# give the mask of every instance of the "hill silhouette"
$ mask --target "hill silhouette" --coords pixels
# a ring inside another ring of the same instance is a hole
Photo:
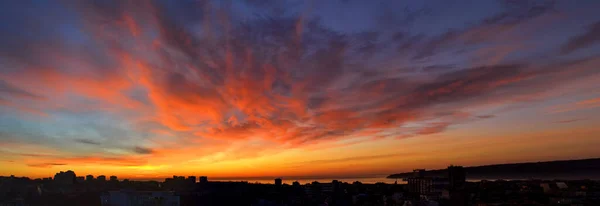
[[[542,162],[515,163],[465,167],[465,171],[468,179],[600,179],[600,158],[595,158],[591,159],[571,160],[565,160]],[[430,170],[425,172],[425,175],[430,176],[447,176],[447,169],[437,169],[435,170]],[[388,178],[405,178],[413,176],[413,172],[405,172],[403,173],[393,174],[388,176]]]

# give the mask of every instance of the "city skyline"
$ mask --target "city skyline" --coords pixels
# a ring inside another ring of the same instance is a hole
[[[371,184],[380,183],[397,184],[399,179],[404,184],[407,177],[412,177],[415,172],[422,171],[421,175],[427,173],[427,176],[439,177],[447,173],[450,168],[464,168],[468,173],[467,181],[477,182],[479,181],[510,180],[514,181],[527,180],[541,180],[560,179],[569,180],[582,179],[595,180],[599,178],[595,173],[598,167],[599,158],[593,158],[591,159],[569,160],[558,160],[542,162],[527,162],[489,165],[482,165],[467,167],[459,166],[451,164],[446,168],[418,168],[411,171],[397,171],[400,173],[354,176],[346,176],[342,175],[328,176],[267,176],[241,177],[210,177],[211,181],[222,182],[245,182],[265,184],[280,180],[287,184],[298,182],[305,184],[313,182],[329,182],[333,181],[348,182],[359,182]],[[123,181],[155,181],[160,182],[180,178],[186,179],[193,178],[195,182],[207,182],[209,177],[199,174],[185,176],[185,175],[174,174],[166,176],[162,176],[135,178],[131,179],[127,178],[120,179],[116,176],[102,173],[96,176],[91,174],[81,175],[72,170],[55,172],[54,176],[38,178],[32,178],[25,176],[0,176],[5,178],[8,177],[24,178],[40,180],[57,180],[57,176],[67,175],[72,177],[63,178],[58,182],[66,180],[89,181],[110,181],[114,180]]]
[[[121,179],[144,179],[168,177],[174,175],[216,178],[241,177],[355,177],[411,171],[415,168],[444,168],[451,164],[470,166],[510,163],[600,158],[600,127],[600,42],[600,17],[595,9],[600,5],[598,1],[392,1],[376,3],[351,0],[329,1],[147,1],[135,2],[128,1],[81,2],[77,1],[2,2],[0,8],[0,144],[0,176],[50,177],[58,171],[74,170],[77,174],[115,176]]]

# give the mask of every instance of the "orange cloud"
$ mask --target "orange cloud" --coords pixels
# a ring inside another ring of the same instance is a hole
[[[591,105],[600,106],[600,98],[593,98],[595,99],[590,99],[581,101],[576,103],[578,105]]]

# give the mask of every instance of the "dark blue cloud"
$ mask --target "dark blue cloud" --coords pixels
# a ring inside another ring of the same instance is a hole
[[[561,51],[564,54],[583,48],[590,47],[599,42],[600,42],[600,22],[596,22],[595,24],[589,25],[585,32],[576,36],[572,37],[566,44],[562,46]]]

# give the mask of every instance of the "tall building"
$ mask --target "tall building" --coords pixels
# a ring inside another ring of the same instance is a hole
[[[186,176],[181,176],[173,175],[172,180],[178,182],[184,182],[186,178],[184,177]]]
[[[332,180],[332,184],[333,190],[334,192],[338,192],[340,187],[340,182],[337,180]]]
[[[118,181],[118,180],[117,176],[110,176],[110,181]]]
[[[408,184],[408,191],[412,193],[420,193],[424,191],[423,187],[428,187],[429,183],[424,180],[424,171],[426,170],[420,169],[414,169],[413,172],[413,177],[405,178],[405,182],[406,180]]]
[[[61,171],[60,172],[55,174],[54,178],[54,182],[55,182],[59,184],[63,184],[68,185],[72,184],[76,182],[76,176],[74,172],[70,170],[69,170],[65,172]]]
[[[200,176],[199,178],[199,182],[202,183],[207,183],[208,181],[208,180],[207,176]]]
[[[451,190],[463,188],[466,181],[466,177],[465,170],[462,166],[452,166],[452,165],[447,168],[448,173],[449,185],[449,189]]]
[[[431,199],[436,199],[441,197],[443,190],[447,188],[448,184],[448,179],[439,177],[431,177],[425,176],[425,170],[421,169],[413,169],[414,176],[409,178],[404,178],[408,183],[408,190],[412,195],[421,197],[425,196]]]
[[[449,183],[448,189],[450,197],[450,201],[451,205],[467,205],[468,201],[468,195],[465,189],[466,176],[465,169],[461,166],[452,166],[452,165],[447,168]]]
[[[277,186],[281,186],[282,184],[282,179],[280,178],[276,178],[275,181],[275,185]]]
[[[97,177],[97,180],[100,181],[106,181],[106,176],[102,175],[101,175]]]
[[[196,176],[188,176],[188,182],[192,183],[196,183]]]
[[[92,175],[87,175],[86,177],[86,181],[93,181],[94,180],[94,176]]]

